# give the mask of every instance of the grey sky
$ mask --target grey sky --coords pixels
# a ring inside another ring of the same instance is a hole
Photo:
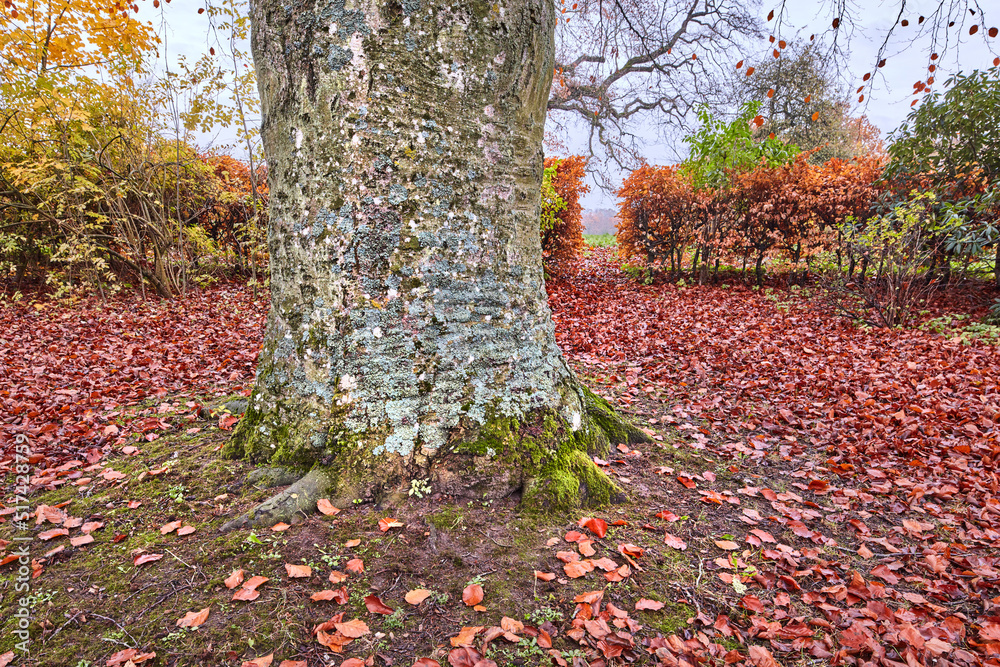
[[[930,17],[939,5],[937,0],[908,0],[903,18],[910,20],[908,28],[899,27],[887,44],[886,65],[878,70],[870,90],[866,88],[864,104],[856,105],[855,115],[863,113],[886,135],[903,121],[911,109],[913,82],[928,77],[927,68],[932,50],[945,51],[946,55],[936,62],[934,90],[941,90],[945,80],[955,72],[992,67],[992,59],[1000,53],[1000,38],[990,40],[986,35],[989,27],[1000,24],[1000,12],[988,6],[986,16],[963,14],[949,34],[947,49],[939,42],[935,47],[925,25],[918,27],[917,18],[922,14]],[[897,22],[900,0],[884,0],[880,2],[850,2],[849,7],[855,22],[843,21],[837,38],[848,58],[841,68],[845,87],[852,92],[861,84],[861,76],[872,69],[888,28]],[[167,59],[174,60],[179,52],[193,60],[207,50],[208,19],[196,11],[204,4],[195,0],[172,0],[157,11],[148,0],[140,4],[139,18],[160,26],[161,11],[168,22],[165,30]],[[801,0],[787,4],[779,36],[790,40],[795,37],[807,40],[810,34],[831,41],[832,3],[815,0]],[[642,132],[650,138],[646,154],[650,163],[663,164],[677,161],[677,148],[655,142],[656,131]],[[594,187],[584,201],[585,208],[613,208],[616,200]],[[726,54],[734,63],[742,59],[752,60],[770,52],[773,46],[765,39],[744,53]],[[231,133],[223,130],[213,137],[198,137],[201,143],[225,143],[231,141]],[[778,4],[765,1],[760,10],[762,18]],[[977,35],[969,37],[968,29],[974,22],[982,26]],[[777,21],[771,21],[764,29],[773,29]]]

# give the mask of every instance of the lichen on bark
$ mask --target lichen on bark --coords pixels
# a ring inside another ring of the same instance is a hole
[[[567,505],[572,497],[610,498],[609,483],[583,457],[630,432],[606,405],[581,388],[558,349],[544,290],[538,225],[543,126],[554,59],[554,8],[550,0],[397,3],[368,0],[258,1],[252,7],[252,43],[263,107],[262,136],[268,161],[271,198],[269,238],[272,301],[258,373],[248,412],[226,452],[256,460],[326,470],[312,475],[336,493],[383,494],[417,476],[437,476],[439,486],[472,493],[484,484],[552,495]],[[507,428],[509,445],[497,459],[460,451],[500,429]],[[550,426],[546,439],[529,435],[540,420]],[[574,492],[572,478],[586,483],[584,493]]]

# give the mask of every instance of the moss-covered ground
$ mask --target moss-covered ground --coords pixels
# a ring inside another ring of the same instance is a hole
[[[22,664],[52,666],[104,665],[120,651],[134,649],[146,665],[230,665],[273,654],[276,660],[304,660],[309,665],[339,664],[345,656],[378,656],[406,666],[418,657],[432,657],[446,665],[452,639],[463,626],[497,626],[504,616],[551,631],[554,649],[544,648],[526,636],[522,642],[494,641],[487,653],[499,664],[525,665],[550,664],[554,650],[570,661],[585,649],[567,633],[577,608],[573,597],[596,589],[639,624],[634,655],[644,660],[641,642],[660,636],[691,634],[699,611],[725,610],[724,592],[711,594],[709,580],[696,581],[698,533],[709,539],[714,531],[701,509],[672,501],[671,481],[655,471],[659,465],[683,466],[694,475],[715,465],[671,444],[674,434],[663,432],[664,443],[622,447],[603,468],[625,493],[620,503],[604,505],[592,513],[611,525],[603,540],[577,524],[583,513],[523,511],[516,498],[471,502],[422,488],[390,508],[358,501],[332,517],[318,513],[284,530],[261,529],[220,532],[221,525],[275,492],[245,481],[253,466],[223,457],[220,450],[232,432],[218,430],[215,415],[151,442],[139,441],[131,453],[114,452],[84,473],[93,480],[77,487],[78,475],[30,497],[31,507],[54,506],[69,518],[69,535],[40,539],[57,524],[47,520],[19,532],[9,519],[0,525],[0,539],[28,535],[35,572],[27,592],[17,593],[17,561],[0,568],[2,618],[0,654],[14,649],[21,597],[30,611],[30,654]],[[605,557],[634,568],[620,581],[607,581],[601,569],[573,578],[555,554],[584,548],[565,539],[572,530],[593,539],[594,559]],[[365,621],[371,632],[346,645],[339,656],[317,641],[312,629],[338,613]],[[691,533],[687,552],[664,546],[661,534],[647,529],[653,514],[667,508],[685,517],[680,533]],[[269,578],[254,601],[235,601],[224,580],[237,570]],[[486,594],[479,611],[463,603],[463,589],[480,582]],[[311,601],[312,593],[346,586],[348,602]],[[210,615],[198,629],[178,627],[178,619],[207,607]],[[75,520],[104,524],[91,532],[94,542],[73,546],[70,541],[83,535]],[[369,613],[363,600],[374,594],[395,611],[390,615]],[[403,601],[406,592],[422,587],[433,592],[418,606]],[[637,599],[665,601],[662,611],[634,611]],[[289,578],[285,564],[310,566],[309,577]],[[162,533],[161,528],[173,522],[196,529],[188,534]],[[624,557],[617,548],[625,543],[643,551],[642,556]],[[396,518],[403,526],[379,530],[382,518]],[[333,570],[348,574],[342,585],[329,583]],[[348,573],[348,561],[363,560],[363,572]],[[552,582],[535,578],[534,571],[556,574]],[[206,401],[222,407],[225,396]]]

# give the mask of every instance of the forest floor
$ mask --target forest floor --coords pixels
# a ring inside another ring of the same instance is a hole
[[[610,249],[596,249],[578,269],[548,283],[559,343],[583,381],[609,399],[652,437],[652,442],[595,459],[626,490],[627,501],[570,516],[523,513],[515,502],[464,502],[417,488],[407,502],[390,508],[360,503],[288,526],[220,533],[218,526],[275,491],[247,481],[250,465],[218,456],[249,389],[267,299],[225,285],[170,302],[38,300],[0,306],[0,457],[5,502],[0,511],[0,664],[55,666],[201,665],[397,665],[685,665],[1000,665],[1000,376],[1000,351],[990,331],[970,326],[995,296],[980,285],[950,292],[928,306],[920,327],[888,331],[861,328],[833,316],[817,288],[644,285],[626,277]],[[26,436],[31,470],[30,522],[14,523],[14,440]],[[25,614],[30,643],[18,647],[19,614]]]

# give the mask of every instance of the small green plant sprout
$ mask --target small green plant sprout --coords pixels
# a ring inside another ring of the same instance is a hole
[[[481,574],[478,574],[471,579],[466,583],[466,587],[476,585],[482,586],[486,581],[485,576]]]
[[[183,484],[179,484],[170,488],[167,492],[168,496],[176,503],[180,503],[184,502],[184,495],[188,490]]]
[[[990,307],[987,314],[984,319],[983,322],[988,325],[1000,325],[1000,298],[997,298]]]
[[[402,608],[398,608],[390,615],[386,616],[383,622],[383,627],[390,630],[401,630],[404,626],[404,612]]]
[[[746,585],[742,582],[742,577],[751,577],[759,571],[752,565],[747,565],[741,572],[735,554],[730,553],[729,559],[734,571],[732,582],[732,586],[735,592],[739,595],[744,595],[748,589]]]
[[[525,619],[531,622],[535,625],[541,625],[546,622],[559,623],[564,620],[564,614],[558,609],[552,607],[544,606],[530,612],[525,615]]]
[[[421,499],[430,494],[432,490],[429,482],[429,478],[424,478],[422,479],[415,479],[411,480],[410,488],[407,495]]]

